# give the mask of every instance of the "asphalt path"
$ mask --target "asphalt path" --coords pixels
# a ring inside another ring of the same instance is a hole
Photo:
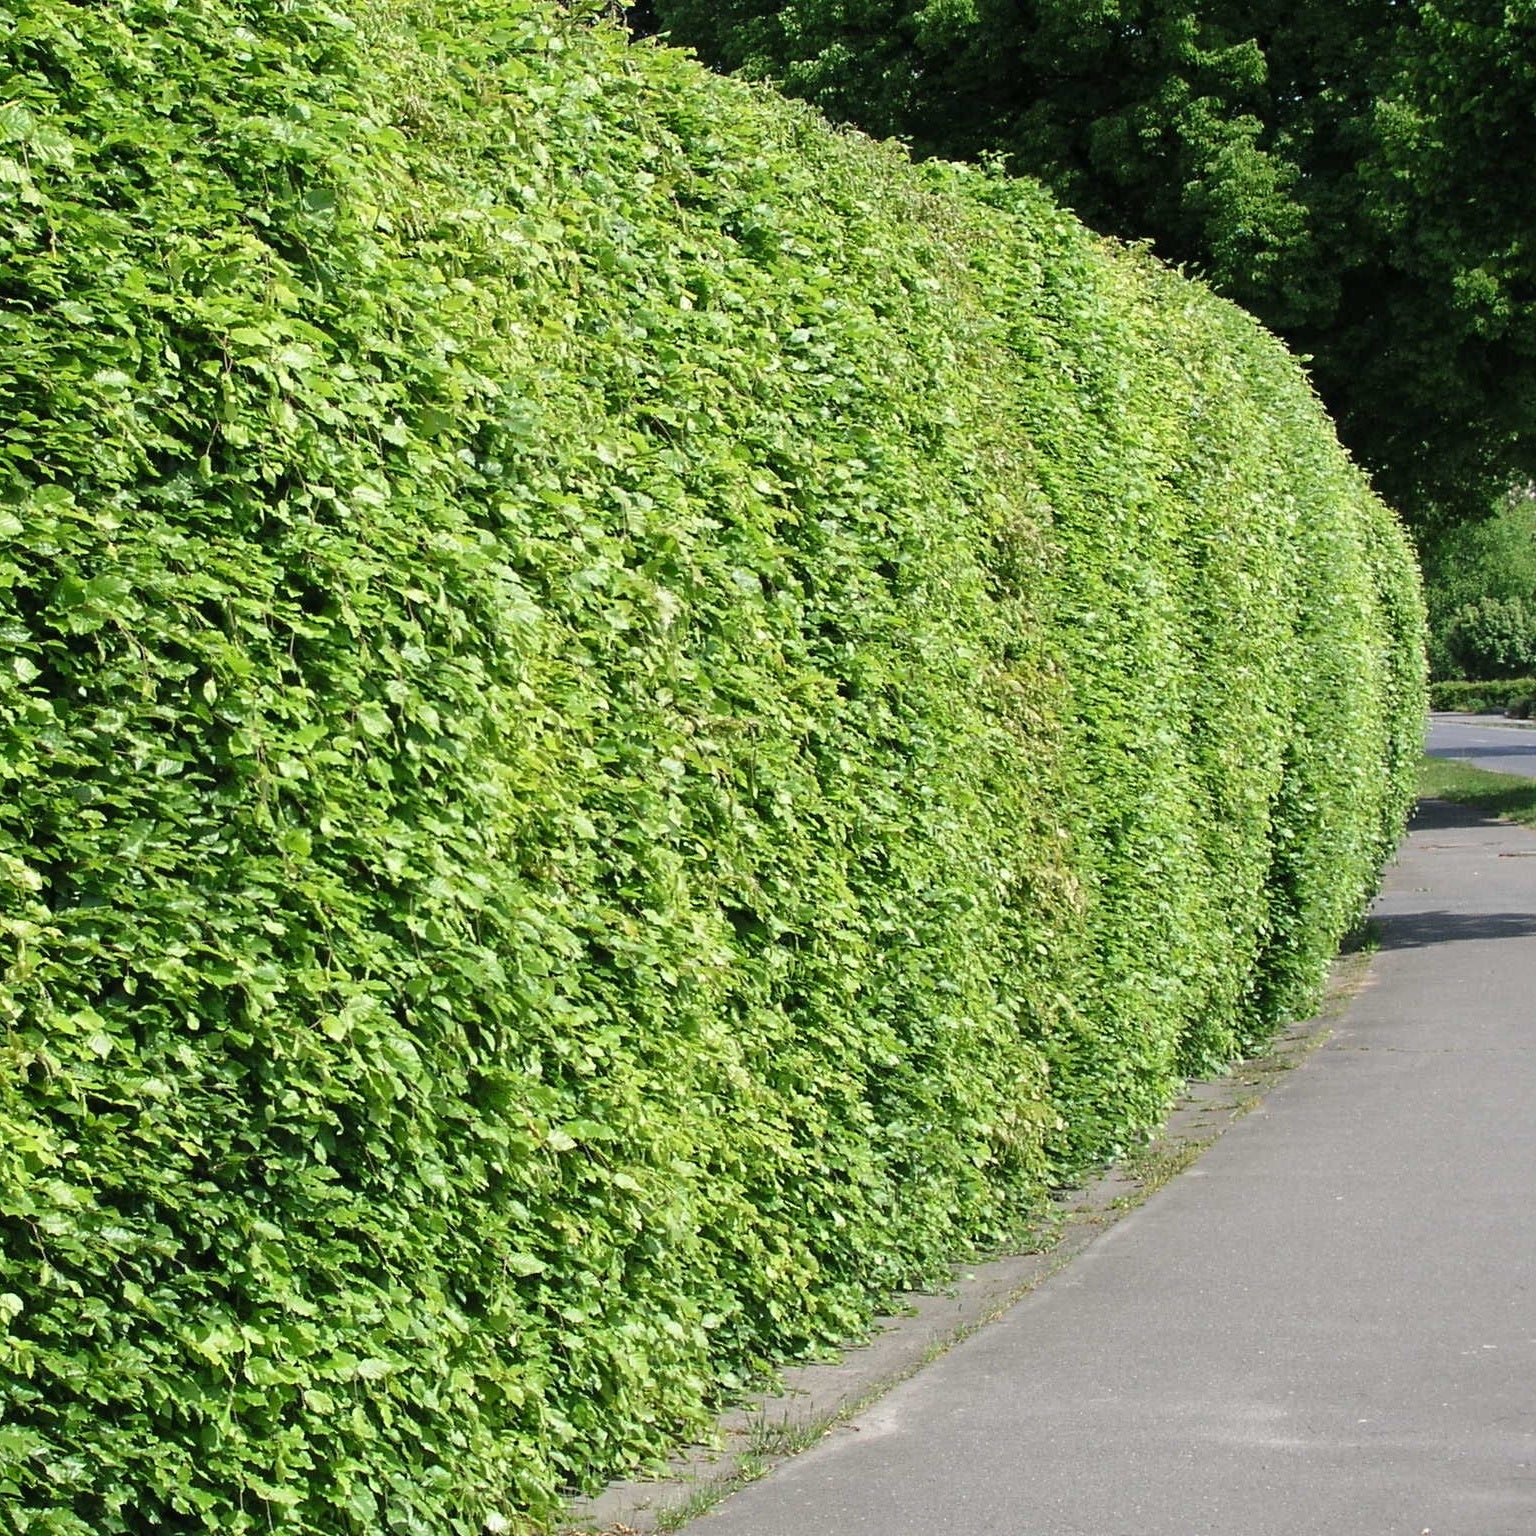
[[[1534,1536],[1536,1513],[1536,832],[1482,820],[1468,809],[1433,803],[1422,811],[1376,907],[1383,939],[1369,978],[1321,1048],[1188,1169],[1008,1312],[851,1421],[689,1526],[699,1536],[1393,1536]]]
[[[1432,756],[1453,759],[1495,772],[1536,778],[1536,725],[1493,717],[1438,714],[1432,715],[1425,750]]]

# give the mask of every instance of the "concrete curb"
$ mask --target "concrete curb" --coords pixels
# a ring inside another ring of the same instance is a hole
[[[695,1448],[675,1458],[658,1478],[613,1483],[598,1496],[572,1504],[564,1531],[592,1536],[631,1536],[674,1529],[808,1445],[994,1319],[1072,1261],[1126,1214],[1187,1167],[1260,1101],[1275,1083],[1328,1039],[1331,1023],[1369,979],[1370,954],[1353,952],[1335,963],[1324,1004],[1317,1015],[1280,1033],[1264,1055],[1236,1064],[1224,1077],[1189,1083],[1161,1130],[1144,1148],[1065,1196],[1040,1223],[1028,1251],[957,1268],[952,1288],[942,1294],[914,1293],[901,1313],[876,1319],[874,1336],[833,1361],[786,1368],[781,1392],[753,1397],[717,1420],[717,1445]]]
[[[1522,731],[1536,730],[1536,720],[1514,718],[1497,714],[1490,715],[1448,711],[1432,711],[1429,716],[1431,723],[1495,728]]]

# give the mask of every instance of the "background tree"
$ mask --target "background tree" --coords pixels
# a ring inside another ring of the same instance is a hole
[[[1436,678],[1488,678],[1536,671],[1536,496],[1528,487],[1510,495],[1490,518],[1477,522],[1442,526],[1422,543],[1421,552],[1430,627],[1430,662]],[[1530,654],[1511,670],[1500,663],[1491,669],[1482,659],[1486,656],[1509,657],[1522,647]],[[1525,636],[1517,644],[1509,636]]]
[[[1198,271],[1310,357],[1315,381],[1351,449],[1420,530],[1486,514],[1509,484],[1536,473],[1536,241],[1524,180],[1536,157],[1536,2],[1523,0],[968,0],[653,0],[655,23],[720,67],[775,80],[836,118],[910,141],[919,154],[963,158],[1000,155],[1011,170],[1038,175],[1097,229],[1152,242],[1159,255]]]
[[[1484,597],[1455,610],[1442,636],[1450,671],[1467,680],[1484,681],[1530,677],[1536,670],[1536,612],[1518,597],[1503,599]]]

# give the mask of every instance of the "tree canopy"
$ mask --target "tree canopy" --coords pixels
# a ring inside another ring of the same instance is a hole
[[[1149,239],[1160,256],[1188,266],[1257,315],[1311,361],[1314,380],[1351,448],[1387,495],[1421,528],[1484,514],[1515,479],[1536,474],[1536,251],[1523,177],[1536,156],[1536,4],[1525,0],[1110,0],[655,0],[656,22],[718,67],[775,79],[835,118],[909,141],[920,154],[953,158],[1002,157],[1012,170],[1037,175],[1094,226],[1127,239]]]

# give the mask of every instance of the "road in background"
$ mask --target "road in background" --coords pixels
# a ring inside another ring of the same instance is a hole
[[[1426,749],[1431,756],[1453,759],[1491,771],[1536,779],[1536,723],[1508,721],[1498,717],[1481,717],[1468,715],[1436,714],[1431,717]]]

